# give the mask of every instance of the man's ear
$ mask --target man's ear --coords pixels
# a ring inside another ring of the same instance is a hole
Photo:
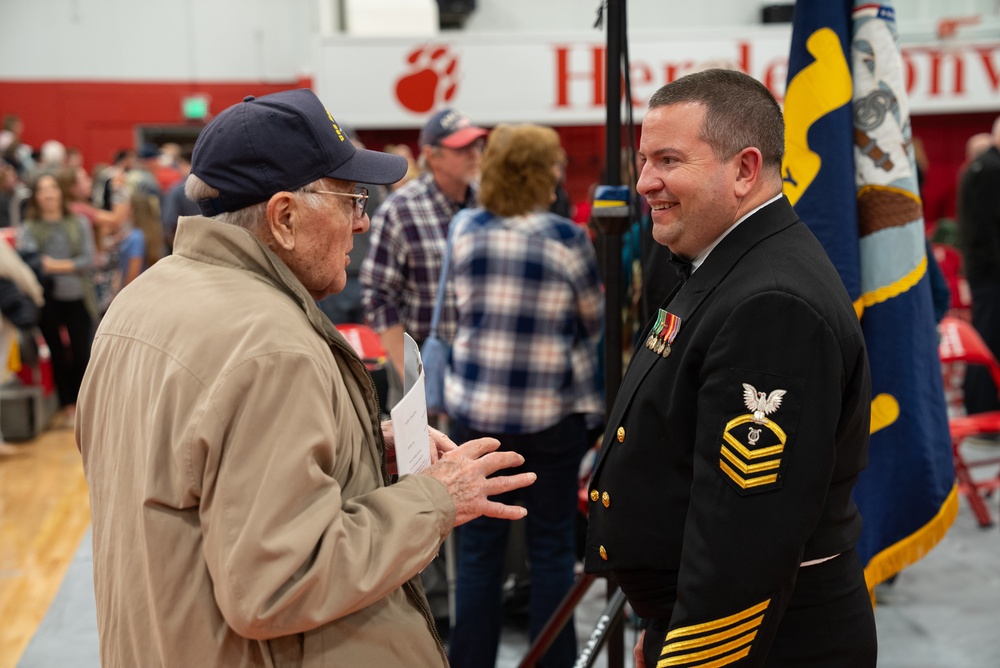
[[[435,147],[428,145],[424,145],[420,147],[420,152],[425,161],[430,161],[434,157],[435,153]]]
[[[746,147],[733,159],[737,160],[736,171],[735,192],[737,196],[742,197],[749,193],[757,184],[760,179],[763,167],[763,158],[760,150],[754,147]]]
[[[274,243],[281,248],[287,251],[295,250],[295,235],[299,213],[298,202],[290,192],[279,192],[272,196],[267,204],[267,226]]]

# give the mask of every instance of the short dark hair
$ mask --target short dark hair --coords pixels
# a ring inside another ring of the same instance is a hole
[[[710,145],[720,161],[728,159],[747,147],[755,147],[761,151],[764,166],[780,172],[784,151],[784,123],[781,109],[771,93],[761,82],[739,71],[723,69],[710,69],[687,75],[663,86],[650,97],[649,108],[686,103],[697,103],[705,106],[706,112],[700,138]]]
[[[480,202],[489,212],[502,216],[523,215],[539,207],[548,208],[558,179],[552,168],[565,159],[565,153],[561,146],[558,134],[551,128],[528,124],[520,125],[500,125],[491,132],[483,158],[480,194]]]
[[[119,149],[114,156],[114,164],[118,164],[125,159],[135,155],[135,151],[132,149]]]

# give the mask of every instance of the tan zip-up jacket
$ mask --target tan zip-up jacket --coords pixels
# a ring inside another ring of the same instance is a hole
[[[94,572],[103,668],[147,666],[447,666],[417,575],[431,561],[454,521],[455,509],[444,486],[429,476],[407,476],[389,487],[375,392],[360,360],[281,261],[246,230],[199,217],[181,218],[173,255],[157,263],[117,296],[100,326],[78,404],[76,433],[90,490],[93,520]]]

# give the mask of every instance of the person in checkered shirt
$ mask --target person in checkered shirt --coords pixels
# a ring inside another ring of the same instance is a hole
[[[426,164],[426,171],[391,194],[372,217],[369,249],[361,268],[362,301],[368,325],[378,332],[389,357],[401,378],[403,370],[403,332],[409,333],[419,345],[428,336],[450,222],[457,212],[476,203],[483,149],[487,130],[473,125],[466,115],[455,109],[445,109],[433,114],[420,133],[421,160]],[[448,286],[438,334],[450,342],[455,332],[454,291]]]
[[[492,436],[501,442],[500,448],[524,456],[523,470],[537,474],[536,484],[518,496],[527,508],[526,539],[530,568],[529,635],[534,640],[572,586],[574,578],[577,479],[580,461],[593,441],[590,429],[601,426],[603,407],[597,379],[597,344],[604,327],[604,298],[595,252],[584,227],[549,211],[565,155],[555,130],[534,125],[500,125],[491,133],[484,157],[480,207],[460,212],[452,223],[452,255],[448,275],[456,294],[457,326],[445,388],[445,402],[452,435]],[[501,592],[509,526],[485,517],[465,524],[457,534],[458,551],[455,617],[449,659],[453,668],[494,666],[502,623]],[[576,659],[576,641],[572,621],[565,626],[542,659],[545,667],[571,667]],[[514,503],[514,495],[500,495],[508,503]]]

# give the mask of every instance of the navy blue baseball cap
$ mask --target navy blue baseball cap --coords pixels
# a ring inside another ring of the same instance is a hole
[[[448,108],[436,112],[427,122],[422,129],[419,136],[419,145],[444,146],[450,148],[462,148],[489,134],[486,129],[473,125],[467,116],[458,110]]]
[[[404,157],[376,151],[357,149],[314,93],[307,88],[276,93],[256,98],[251,96],[221,112],[202,130],[193,150],[191,172],[220,193],[218,197],[197,201],[199,208],[206,217],[237,210],[268,200],[276,192],[296,190],[324,177],[370,184],[390,184],[402,179],[409,165]]]

